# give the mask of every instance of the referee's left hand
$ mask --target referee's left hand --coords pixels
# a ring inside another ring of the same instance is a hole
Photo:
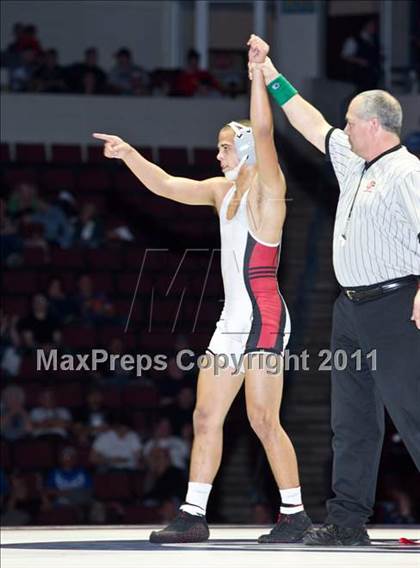
[[[416,327],[420,330],[420,286],[414,298],[413,310],[411,318],[411,320],[415,322]]]

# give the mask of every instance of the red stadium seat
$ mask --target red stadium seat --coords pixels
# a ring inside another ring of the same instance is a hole
[[[102,390],[103,397],[103,401],[105,408],[109,409],[114,410],[120,409],[122,404],[121,393],[118,388],[107,388]]]
[[[0,162],[5,163],[3,162],[8,162],[11,160],[10,149],[9,145],[6,143],[0,143]]]
[[[135,175],[128,171],[123,170],[115,173],[114,178],[114,182],[118,193],[122,193],[131,191],[140,191],[142,188],[142,184]]]
[[[84,268],[84,259],[81,251],[76,249],[62,250],[64,249],[54,248],[51,252],[51,264],[58,269],[61,268],[67,268],[80,269],[80,270]]]
[[[0,440],[0,456],[2,467],[4,470],[8,471],[12,466],[11,454],[9,444],[4,440]]]
[[[39,267],[48,262],[48,257],[45,249],[38,246],[34,247],[30,247],[26,246],[24,249],[24,262],[25,266],[32,267]]]
[[[160,522],[161,520],[158,507],[148,507],[141,505],[130,505],[126,507],[123,520],[124,524],[155,524]]]
[[[45,148],[43,144],[21,144],[17,143],[16,146],[16,162],[33,163],[44,163],[46,160],[46,155]]]
[[[52,162],[60,163],[73,164],[78,164],[82,162],[82,158],[81,147],[77,145],[72,145],[52,144],[51,149],[51,154]]]
[[[95,329],[87,327],[79,326],[69,326],[63,329],[63,341],[64,345],[79,349],[90,349],[94,348],[97,344],[97,334]]]
[[[102,164],[106,163],[106,159],[103,152],[103,145],[88,145],[87,148],[87,159],[88,163]]]
[[[160,166],[167,167],[180,167],[188,165],[188,156],[186,148],[161,147],[158,151],[158,162]]]
[[[217,162],[216,158],[217,152],[216,148],[195,148],[193,151],[193,164],[196,166],[204,166],[209,167],[214,166]]]
[[[27,314],[29,304],[27,296],[3,296],[2,300],[3,308],[6,314],[11,315],[17,315],[21,317]]]
[[[4,178],[7,184],[10,188],[14,188],[14,186],[21,183],[25,183],[36,184],[38,181],[38,174],[35,170],[31,169],[23,168],[12,168],[14,169],[9,169],[4,172]]]
[[[157,408],[159,401],[159,396],[158,392],[155,388],[151,387],[143,387],[129,386],[124,389],[122,396],[122,400],[123,406],[138,408]],[[144,374],[147,374],[146,370]]]
[[[111,186],[111,177],[109,173],[105,170],[100,168],[94,168],[92,167],[82,170],[78,176],[77,183],[78,191],[82,193],[86,191],[99,191],[104,192],[109,190]]]
[[[54,169],[49,169],[42,174],[41,178],[41,182],[45,189],[51,192],[54,191],[58,192],[64,190],[71,192],[74,191],[75,185],[75,177],[73,171],[69,169],[62,169],[52,168]]]
[[[59,405],[65,407],[72,409],[82,406],[84,402],[83,389],[81,384],[77,382],[74,382],[59,386],[54,389],[57,399]],[[73,379],[77,378],[78,373],[77,371],[73,373]],[[82,376],[80,372],[79,371],[79,375]]]
[[[102,501],[127,501],[131,499],[133,495],[132,486],[132,480],[130,475],[124,472],[108,472],[110,473],[95,474],[93,478],[94,494],[96,498]]]
[[[14,467],[24,470],[29,470],[48,469],[54,467],[56,462],[55,457],[55,450],[54,446],[50,441],[36,440],[29,440],[27,441],[20,441],[14,444],[13,459]]]
[[[88,265],[91,269],[106,270],[113,270],[118,271],[121,267],[121,254],[109,249],[105,250],[101,249],[94,249],[86,251],[86,257]]]
[[[76,525],[80,524],[80,510],[75,507],[64,506],[48,511],[40,511],[37,516],[36,523],[39,526],[55,526],[72,525]]]
[[[3,290],[7,293],[26,295],[31,295],[38,292],[38,280],[36,272],[26,271],[8,271],[3,273]]]

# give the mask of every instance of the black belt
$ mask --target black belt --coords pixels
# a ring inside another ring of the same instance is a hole
[[[357,302],[371,300],[378,298],[397,289],[407,286],[418,280],[417,276],[411,275],[409,276],[370,286],[353,288],[342,288],[343,292],[348,299],[354,302]]]

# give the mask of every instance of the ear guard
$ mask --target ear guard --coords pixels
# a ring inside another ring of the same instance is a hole
[[[235,132],[234,141],[235,147],[241,164],[252,165],[256,163],[255,147],[252,129],[250,126],[246,126],[232,120],[228,125]]]

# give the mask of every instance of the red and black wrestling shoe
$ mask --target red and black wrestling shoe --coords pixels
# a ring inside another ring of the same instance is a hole
[[[151,543],[161,544],[166,543],[182,543],[203,542],[208,540],[209,536],[209,530],[205,516],[199,515],[193,515],[180,510],[175,518],[168,526],[161,530],[152,532],[149,539]]]

